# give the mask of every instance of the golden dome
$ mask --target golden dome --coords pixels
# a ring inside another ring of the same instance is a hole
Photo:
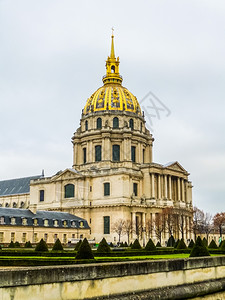
[[[106,75],[102,78],[104,85],[91,95],[91,96],[87,101],[83,111],[83,116],[93,112],[110,111],[125,111],[135,113],[141,116],[141,109],[137,99],[130,91],[121,85],[122,81],[122,77],[119,73],[119,57],[115,58],[114,45],[114,36],[112,33],[111,53],[106,62]]]

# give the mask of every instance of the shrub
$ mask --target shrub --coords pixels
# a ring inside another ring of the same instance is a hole
[[[157,250],[155,245],[151,239],[149,239],[149,240],[145,247],[145,250],[150,251],[156,251]]]
[[[75,245],[75,249],[73,250],[78,251],[81,244],[82,244],[82,240],[78,240],[80,241]]]
[[[24,246],[26,248],[32,248],[32,245],[30,241],[27,241]]]
[[[43,252],[41,251],[45,252],[43,251],[48,251],[48,247],[46,243],[43,239],[43,237],[37,245],[36,244],[35,251]]]
[[[17,248],[20,248],[20,244],[17,240],[14,245],[16,249]]]
[[[158,241],[156,245],[156,247],[162,247],[159,241]]]
[[[177,248],[177,244],[178,245],[180,240],[179,239],[175,242],[174,247],[175,248]]]
[[[114,247],[113,243],[111,241],[109,246],[112,248]]]
[[[208,248],[217,249],[218,248],[215,241],[213,240],[212,240],[209,245]]]
[[[53,246],[52,251],[63,251],[63,247],[60,240],[58,238]]]
[[[221,249],[219,250],[225,251],[225,241],[224,239],[221,243],[219,248]]]
[[[94,257],[90,246],[86,238],[85,237],[79,248],[75,258],[78,259],[94,259]]]
[[[189,243],[188,248],[193,248],[195,244],[192,238],[191,241]]]
[[[99,244],[98,249],[97,247],[97,252],[106,253],[112,252],[111,251],[110,247],[104,237]]]
[[[208,246],[208,242],[206,238],[204,237],[202,241],[206,248]]]
[[[191,251],[190,256],[191,257],[197,257],[206,256],[210,256],[210,255],[207,248],[206,247],[202,241],[200,237],[199,235],[194,246]]]
[[[131,242],[129,247],[132,247],[133,243]]]
[[[178,244],[176,248],[179,249],[186,249],[187,247],[183,239],[181,239]]]
[[[8,248],[15,248],[15,245],[13,241],[12,240],[8,246]]]
[[[172,236],[174,235],[171,235],[168,240],[167,245],[167,247],[174,247],[175,241],[174,237]]]
[[[124,244],[124,247],[128,247],[128,245],[126,241]]]
[[[132,245],[131,248],[132,249],[141,249],[142,248],[137,238]]]

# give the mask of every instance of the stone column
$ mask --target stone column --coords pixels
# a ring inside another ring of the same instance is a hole
[[[106,159],[105,156],[106,158],[106,151],[105,144],[105,140],[106,139],[102,138],[102,161]]]
[[[167,175],[164,175],[164,197],[166,200],[168,196],[167,193]]]
[[[88,150],[87,154],[88,158],[88,162],[92,162],[91,163],[95,160],[93,160],[94,158],[94,154],[93,151],[94,153],[93,145],[93,141],[91,141],[93,140],[89,141],[88,146],[87,152]]]
[[[161,197],[161,176],[162,175],[158,174],[158,198],[160,201]]]
[[[152,224],[153,226],[152,237],[154,244],[156,242],[155,227],[155,213],[152,213]]]
[[[185,202],[185,198],[184,187],[184,180],[182,177],[181,181],[182,193],[182,194],[181,200],[184,202]]]
[[[151,179],[152,191],[152,195],[151,193],[152,198],[155,198],[155,184],[154,180],[155,182],[154,177],[154,173],[151,174]]]
[[[143,247],[145,247],[146,243],[146,214],[144,213],[142,213],[142,221],[143,235]]]
[[[170,174],[168,180],[169,178],[168,182],[169,180],[168,184],[169,182],[169,194],[168,197],[170,201],[172,198],[172,187],[171,180],[171,176]]]
[[[134,241],[136,238],[136,213],[134,212],[130,213],[132,214],[132,240]]]
[[[180,179],[181,178],[177,177],[177,191],[178,197],[177,195],[177,200],[180,202],[181,199],[180,198],[181,191],[180,190]]]

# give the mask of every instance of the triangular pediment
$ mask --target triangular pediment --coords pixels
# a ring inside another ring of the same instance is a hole
[[[171,162],[163,166],[165,168],[167,168],[177,171],[188,173],[176,160],[175,162]]]
[[[66,169],[63,171],[59,171],[56,175],[55,174],[52,178],[53,181],[58,180],[65,180],[75,178],[80,178],[84,176],[79,173],[74,169],[68,169],[70,168]]]

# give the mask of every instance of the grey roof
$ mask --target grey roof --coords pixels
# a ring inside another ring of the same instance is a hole
[[[42,175],[37,175],[39,176],[33,176],[22,178],[13,179],[9,180],[0,181],[0,196],[4,196],[20,194],[28,194],[30,191],[30,181],[36,179],[38,179],[42,177]]]
[[[37,219],[39,228],[40,227],[45,227],[43,221],[47,219],[49,224],[48,227],[55,227],[54,224],[54,220],[58,220],[58,227],[64,227],[63,225],[63,221],[67,221],[67,227],[70,228],[74,227],[75,228],[81,228],[80,225],[81,220],[83,223],[84,228],[88,229],[90,228],[86,220],[69,213],[64,212],[50,211],[37,211],[35,214],[28,209],[10,208],[4,208],[0,207],[0,217],[4,217],[4,224],[0,225],[11,225],[11,218],[15,218],[16,220],[16,224],[11,226],[34,226],[34,219]],[[27,220],[27,225],[22,225],[22,219],[23,219],[26,218]]]

